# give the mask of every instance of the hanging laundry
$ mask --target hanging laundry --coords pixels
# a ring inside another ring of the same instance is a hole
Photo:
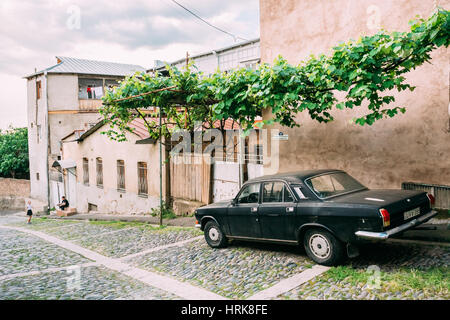
[[[103,88],[101,87],[95,87],[94,90],[94,95],[95,99],[100,99],[103,95]]]

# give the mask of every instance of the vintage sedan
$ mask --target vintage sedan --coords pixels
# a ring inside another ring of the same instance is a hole
[[[225,247],[229,240],[263,241],[299,245],[303,245],[309,257],[319,264],[334,265],[341,263],[346,256],[353,257],[359,253],[357,244],[371,240],[384,240],[427,221],[437,214],[431,207],[434,202],[434,197],[426,192],[405,190],[370,190],[345,172],[340,170],[312,170],[266,176],[250,180],[244,184],[234,199],[215,203],[198,208],[195,213],[197,225],[204,233],[206,242],[213,248]]]

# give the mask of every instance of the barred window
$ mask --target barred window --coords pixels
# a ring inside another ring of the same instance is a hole
[[[96,158],[96,169],[97,177],[96,182],[97,180],[97,186],[102,187],[103,187],[103,167],[102,158]]]
[[[83,158],[83,182],[85,185],[89,185],[89,160],[87,158]]]
[[[125,164],[123,160],[117,160],[117,189],[121,191],[125,191]]]
[[[143,162],[138,162],[138,194],[141,195],[148,195],[148,189],[147,170],[147,163]]]

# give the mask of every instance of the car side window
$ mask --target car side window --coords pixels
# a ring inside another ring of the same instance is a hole
[[[294,202],[294,200],[291,194],[286,185],[284,185],[284,190],[283,188],[284,193],[283,198],[283,202]]]
[[[266,182],[268,183],[264,183],[263,189],[262,202],[266,203],[270,203],[279,202],[277,203],[286,202],[293,202],[294,200],[291,194],[286,186],[283,182]]]
[[[302,190],[302,187],[300,186],[293,186],[293,188],[297,194],[300,199],[307,199],[307,198],[304,194]]]
[[[258,183],[256,184],[251,184],[246,186],[239,195],[237,201],[238,204],[251,203],[258,203],[259,199],[259,194],[260,184]]]

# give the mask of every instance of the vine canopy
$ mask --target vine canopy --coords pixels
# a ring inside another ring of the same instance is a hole
[[[392,117],[407,110],[402,106],[390,106],[395,102],[394,91],[414,90],[414,86],[406,82],[405,74],[431,59],[430,53],[439,47],[449,47],[450,11],[438,8],[429,18],[410,20],[410,30],[406,32],[389,32],[382,30],[375,34],[335,45],[328,55],[311,56],[297,65],[292,65],[279,55],[272,65],[263,62],[257,69],[243,68],[206,75],[199,71],[192,62],[180,69],[168,66],[169,76],[141,72],[127,77],[116,87],[106,92],[100,112],[111,127],[106,133],[111,139],[124,140],[126,131],[133,131],[128,125],[135,118],[144,118],[151,137],[157,139],[162,135],[168,137],[174,130],[181,129],[194,130],[199,123],[209,128],[214,127],[222,130],[225,119],[234,119],[246,133],[254,127],[264,108],[270,107],[273,117],[256,124],[260,126],[275,123],[289,127],[300,126],[295,117],[301,112],[307,112],[311,118],[319,122],[333,121],[332,110],[352,109],[356,107],[367,108],[366,115],[352,119],[358,125],[370,125],[383,118]],[[157,118],[161,109],[165,122],[160,128]]]

